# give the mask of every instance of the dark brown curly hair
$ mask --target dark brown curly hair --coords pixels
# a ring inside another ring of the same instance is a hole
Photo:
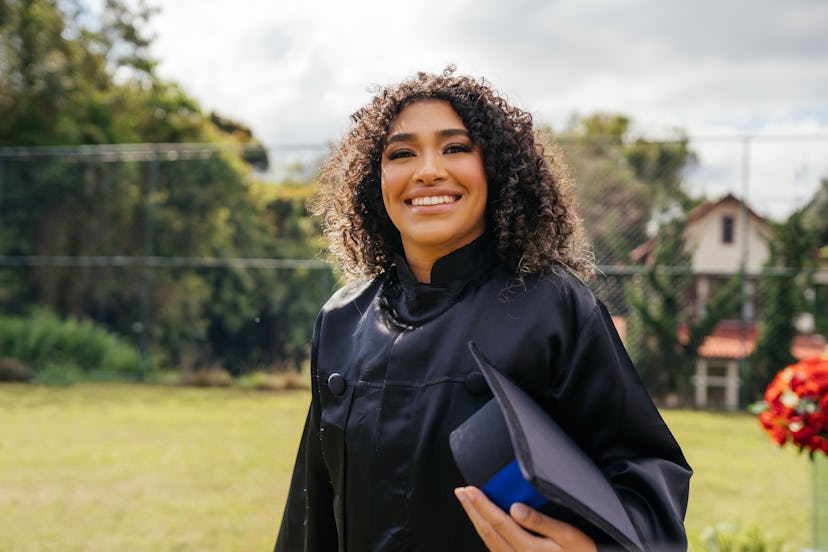
[[[592,276],[594,265],[591,249],[586,242],[580,220],[576,213],[574,194],[565,171],[555,156],[545,157],[542,145],[536,141],[530,114],[507,103],[485,80],[456,75],[451,65],[440,75],[420,73],[393,86],[379,88],[371,102],[351,115],[352,126],[322,167],[318,191],[308,205],[312,213],[323,216],[323,229],[331,250],[347,277],[375,277],[392,266],[394,252],[402,252],[399,233],[386,213],[381,193],[381,158],[391,124],[404,107],[419,100],[437,99],[449,102],[468,130],[473,143],[481,149],[488,186],[488,201],[485,215],[487,232],[493,236],[499,261],[519,278],[529,274],[565,268],[586,279]]]

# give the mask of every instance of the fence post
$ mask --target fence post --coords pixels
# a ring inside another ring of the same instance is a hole
[[[3,193],[4,181],[5,157],[2,155],[0,155],[0,226],[2,226],[2,213]]]
[[[145,201],[144,237],[142,263],[142,286],[140,312],[141,316],[141,341],[140,345],[143,362],[148,362],[150,358],[150,319],[151,281],[151,267],[149,261],[154,252],[154,199],[158,176],[159,153],[157,144],[153,146],[148,169],[147,186]]]
[[[748,297],[748,284],[747,263],[749,251],[749,211],[747,203],[749,199],[750,183],[750,161],[751,137],[747,135],[743,137],[741,176],[742,194],[740,224],[741,245],[740,250],[740,273],[739,338],[741,353],[738,358],[738,377],[739,381],[738,394],[738,403],[740,407],[746,404],[749,399],[747,395],[747,380],[749,376],[749,367],[747,361],[747,302],[753,298]]]

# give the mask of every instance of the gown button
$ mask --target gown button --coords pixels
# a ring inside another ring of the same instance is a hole
[[[332,373],[328,379],[328,386],[332,394],[339,396],[343,394],[345,390],[345,381],[342,375],[338,373]]]
[[[488,385],[482,373],[478,372],[472,372],[467,375],[465,382],[466,389],[473,395],[477,396],[482,395],[489,390]]]

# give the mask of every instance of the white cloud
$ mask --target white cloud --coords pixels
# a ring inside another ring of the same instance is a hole
[[[828,42],[824,38],[824,22],[828,20],[828,4],[815,0],[794,0],[781,4],[774,0],[700,0],[690,3],[641,0],[564,2],[560,1],[430,0],[401,4],[379,0],[280,2],[264,0],[164,0],[154,25],[158,35],[154,51],[161,61],[161,74],[178,81],[206,107],[248,123],[267,144],[334,141],[346,128],[349,114],[369,100],[368,85],[394,82],[419,70],[437,71],[454,62],[462,73],[485,77],[513,102],[533,112],[537,120],[560,127],[572,113],[617,112],[631,116],[637,127],[654,132],[679,127],[693,134],[776,132],[780,129],[828,133]],[[791,152],[780,146],[773,152],[768,144],[754,172],[757,181],[768,173],[777,181],[791,180]],[[738,171],[720,170],[711,164],[695,174],[712,179],[702,186],[707,189],[725,186],[738,193]],[[808,189],[828,172],[818,157],[827,158],[821,149],[806,156]],[[703,163],[717,163],[717,154],[704,153]],[[739,165],[739,152],[727,152],[731,164]],[[706,151],[734,149],[706,144]],[[729,179],[717,185],[712,175]]]

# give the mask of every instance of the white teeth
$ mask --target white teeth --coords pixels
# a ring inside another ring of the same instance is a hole
[[[455,197],[447,195],[442,195],[440,196],[434,196],[416,197],[411,200],[411,204],[414,206],[426,206],[444,204],[448,203],[452,203],[455,201]]]

